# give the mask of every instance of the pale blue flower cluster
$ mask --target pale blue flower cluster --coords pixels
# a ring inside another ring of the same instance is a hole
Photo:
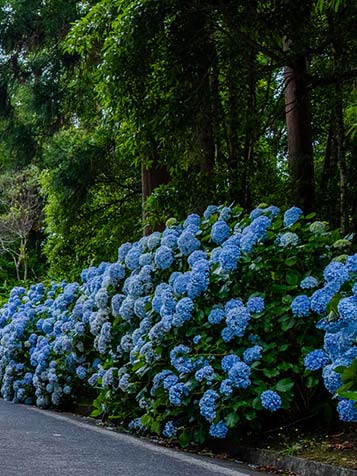
[[[314,288],[318,286],[318,282],[317,279],[312,276],[308,276],[302,280],[300,284],[301,289],[310,289]]]
[[[303,212],[300,208],[296,207],[293,207],[289,209],[284,213],[283,222],[285,227],[290,227],[296,223],[300,218],[303,213]]]
[[[297,234],[295,233],[290,232],[286,232],[280,236],[279,243],[279,245],[285,248],[289,246],[297,246],[299,242],[299,238]]]

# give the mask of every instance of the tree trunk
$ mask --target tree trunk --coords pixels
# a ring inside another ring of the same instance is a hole
[[[158,154],[154,153],[150,167],[143,163],[142,168],[142,204],[143,218],[144,224],[147,217],[145,210],[145,206],[147,198],[151,195],[154,189],[161,185],[169,182],[169,175],[166,167],[159,163]],[[145,223],[143,231],[144,236],[149,235],[153,231],[149,225]],[[160,224],[157,228],[160,229],[164,227]]]
[[[314,170],[312,140],[310,109],[310,102],[306,82],[306,61],[304,56],[294,57],[294,59],[292,63],[284,68],[285,88],[285,108],[288,139],[289,171],[291,186],[291,193],[294,204],[299,206],[307,213],[314,210],[315,204]],[[289,40],[284,40],[284,48],[286,51],[291,49],[291,44]]]
[[[342,92],[338,83],[336,86],[336,132],[335,132],[337,148],[337,155],[339,171],[340,181],[340,220],[341,233],[344,235],[348,233],[349,229],[349,219],[347,195],[348,187],[348,173],[345,154],[345,148],[344,144],[345,140],[345,136],[343,115]]]
[[[336,82],[335,87],[334,107],[335,123],[335,136],[337,151],[337,159],[339,171],[340,193],[339,201],[340,207],[340,226],[342,234],[348,233],[349,229],[349,215],[348,192],[348,171],[345,154],[345,131],[343,115],[343,96],[342,87],[340,82]],[[332,14],[328,16],[328,20],[329,28],[332,40],[333,64],[334,73],[338,76],[343,70],[341,60],[343,49],[343,45],[339,33],[336,29],[335,20],[340,15],[336,12],[336,17]]]
[[[321,202],[326,219],[329,221],[333,228],[340,227],[339,198],[338,174],[338,165],[337,161],[338,153],[335,134],[336,128],[336,122],[335,113],[333,112],[330,119],[330,123],[327,140],[320,187],[321,193]]]

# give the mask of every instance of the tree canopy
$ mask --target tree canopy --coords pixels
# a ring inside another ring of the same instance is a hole
[[[235,203],[248,210],[262,202],[300,206],[307,212],[313,211],[346,234],[357,229],[356,101],[357,45],[355,22],[357,6],[355,2],[339,0],[291,1],[194,1],[122,0],[80,1],[0,0],[0,174],[17,174],[31,166],[37,166],[42,205],[41,224],[30,232],[31,247],[46,258],[50,275],[75,276],[83,266],[99,259],[112,259],[115,246],[146,231],[160,229],[169,217],[180,219],[190,212],[201,212],[210,203]]]

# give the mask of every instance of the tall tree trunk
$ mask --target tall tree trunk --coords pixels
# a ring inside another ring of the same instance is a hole
[[[309,95],[306,83],[306,60],[304,56],[296,56],[289,66],[284,67],[285,91],[285,109],[288,140],[289,168],[291,187],[291,193],[294,204],[300,206],[306,212],[311,212],[315,206],[314,168],[313,157],[312,138]],[[291,43],[288,39],[284,39],[284,46],[285,51],[291,50]]]
[[[339,196],[338,173],[338,154],[335,130],[336,132],[336,122],[335,113],[333,110],[330,119],[330,123],[327,140],[320,186],[321,194],[320,202],[321,202],[326,219],[329,221],[333,228],[336,228],[340,226]]]
[[[348,233],[349,229],[349,215],[348,192],[348,171],[345,154],[345,131],[343,113],[343,93],[341,83],[337,81],[335,85],[334,99],[335,131],[335,137],[337,149],[337,159],[339,171],[340,193],[339,201],[340,203],[340,226],[342,234]],[[343,49],[341,38],[336,28],[336,20],[340,14],[336,12],[336,15],[332,14],[328,16],[329,28],[332,40],[333,64],[334,73],[338,76],[343,70],[341,60]]]
[[[142,202],[143,218],[144,224],[147,217],[145,210],[145,204],[147,199],[152,193],[154,189],[161,185],[169,182],[169,175],[167,170],[165,166],[161,165],[159,162],[158,154],[154,152],[151,163],[148,167],[144,162],[142,168]],[[149,235],[153,231],[149,225],[145,224],[143,231],[144,236]],[[160,229],[163,227],[160,223],[157,228]]]
[[[349,210],[347,198],[348,186],[348,173],[345,154],[345,135],[343,115],[342,92],[338,83],[336,86],[336,132],[335,132],[337,148],[337,155],[340,180],[340,215],[341,219],[340,224],[342,234],[348,233],[349,229]]]
[[[255,173],[254,160],[254,150],[257,134],[256,102],[256,70],[254,66],[252,66],[249,72],[248,83],[248,90],[246,118],[245,137],[245,145],[244,154],[243,173],[242,188],[244,193],[243,198],[243,207],[248,211],[252,206],[252,183],[254,180]],[[255,66],[256,50],[251,49],[250,54],[251,64]]]

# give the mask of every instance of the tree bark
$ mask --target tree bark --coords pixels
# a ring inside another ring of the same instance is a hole
[[[166,167],[159,163],[158,153],[154,153],[151,162],[149,166],[143,163],[142,168],[142,208],[143,218],[144,224],[147,217],[145,210],[145,206],[147,198],[151,195],[155,188],[163,184],[167,184],[169,181],[169,175]],[[147,223],[144,227],[143,232],[144,236],[148,235],[153,231]],[[162,228],[162,225],[158,225],[158,228]]]
[[[314,167],[313,159],[312,136],[310,110],[310,102],[306,80],[306,60],[304,56],[296,56],[292,63],[284,68],[285,90],[285,106],[286,122],[288,138],[288,152],[289,170],[291,186],[291,193],[294,204],[300,206],[306,214],[314,210],[315,204]],[[291,49],[291,41],[284,39],[284,48],[286,51]]]

